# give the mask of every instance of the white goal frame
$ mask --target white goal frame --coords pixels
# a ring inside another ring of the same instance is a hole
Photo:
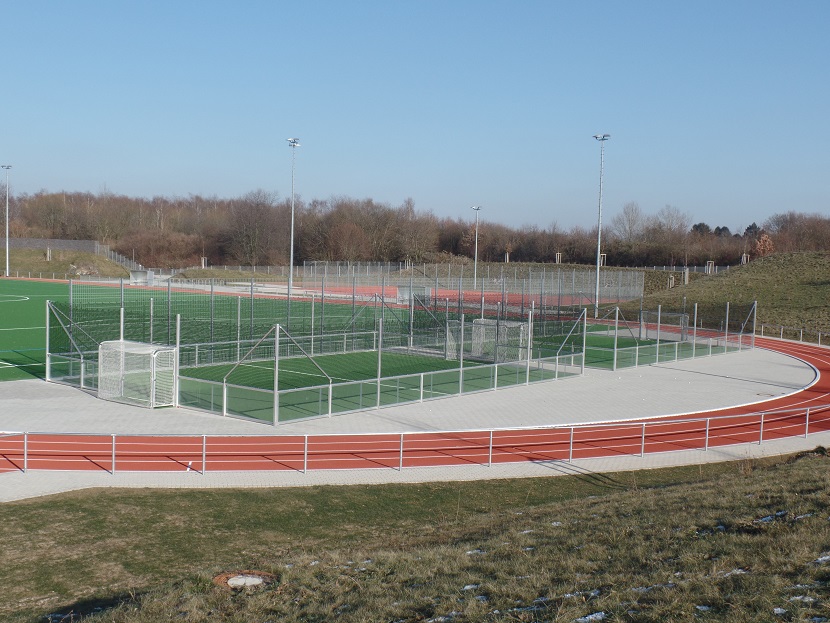
[[[178,388],[178,349],[174,347],[121,340],[102,342],[99,347],[98,368],[98,397],[107,400],[149,408],[153,408],[177,405]]]

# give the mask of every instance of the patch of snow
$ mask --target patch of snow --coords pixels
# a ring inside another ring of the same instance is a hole
[[[787,614],[787,610],[783,608],[777,607],[773,609],[773,613],[778,616],[782,616]]]
[[[568,598],[580,597],[593,598],[597,597],[601,594],[599,589],[594,589],[590,591],[578,591],[564,594],[563,597]]]
[[[479,588],[481,584],[466,584],[462,589],[462,591],[466,591],[475,590]]]
[[[550,525],[555,527],[559,527],[562,526],[562,522],[558,521],[555,521],[550,524]]]
[[[747,571],[741,568],[736,568],[731,571],[723,573],[721,577],[729,577],[735,575],[742,575],[747,573]]]
[[[699,611],[703,612],[707,612],[711,610],[711,606],[701,605],[696,605],[695,608]]]
[[[486,553],[485,550],[483,550],[479,548],[476,549],[467,551],[466,554],[469,555],[478,555]]]
[[[818,600],[813,597],[805,595],[792,596],[788,601],[793,602],[805,603],[808,604],[814,603]]]
[[[598,621],[602,621],[606,619],[608,615],[604,612],[600,611],[575,619],[575,623],[592,623]]]
[[[825,554],[827,555],[823,555],[814,561],[814,563],[821,564],[827,563],[830,562],[830,554]]]

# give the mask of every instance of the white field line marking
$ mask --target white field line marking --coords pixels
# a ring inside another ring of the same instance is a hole
[[[6,303],[23,302],[31,299],[27,296],[6,294],[0,294],[0,303]]]
[[[31,367],[40,365],[44,365],[41,363],[14,364],[4,360],[0,360],[0,368],[20,368]]]
[[[43,327],[30,327],[8,328],[0,328],[0,331],[13,331],[36,330],[45,330],[45,326]]]

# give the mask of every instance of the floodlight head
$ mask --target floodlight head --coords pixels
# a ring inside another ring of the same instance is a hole
[[[293,147],[298,147],[300,146],[298,138],[289,138],[285,140],[289,141],[288,142],[290,147],[295,148]]]
[[[13,165],[0,165],[2,168],[7,170],[13,167],[11,166]]]
[[[479,206],[471,206],[471,209],[476,210],[474,211],[478,211],[482,208]]]
[[[603,141],[608,140],[606,139],[610,138],[610,134],[597,134],[593,136],[596,140]]]

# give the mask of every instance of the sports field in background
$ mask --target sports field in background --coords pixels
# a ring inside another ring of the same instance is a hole
[[[45,334],[46,300],[68,301],[68,282],[28,281],[0,278],[0,381],[39,378],[45,378]]]
[[[67,282],[29,281],[11,279],[0,279],[0,380],[45,378],[45,300],[51,300],[65,303],[69,300]],[[376,378],[377,356],[373,353],[357,353],[346,357],[328,356],[316,357],[331,378],[353,381]],[[454,368],[458,363],[437,358],[390,354],[382,359],[382,377]],[[285,361],[280,379],[280,389],[324,384],[328,381],[320,372],[304,360]],[[592,334],[591,330],[605,330],[607,326],[588,326],[586,366],[609,368],[613,365],[614,336]],[[316,310],[316,331],[325,321],[325,328],[343,327],[352,318],[353,310],[351,304],[327,304],[324,318],[320,316],[322,309],[318,302]],[[220,381],[231,368],[227,366],[185,371],[188,376]],[[533,346],[549,351],[545,355],[555,354],[562,336],[547,339],[536,335]],[[310,307],[308,302],[295,301],[293,305],[294,317],[309,325]],[[622,330],[616,344],[619,350],[635,347],[638,342],[630,333]],[[228,316],[236,316],[236,296],[217,296],[217,300],[229,307]],[[273,370],[258,372],[260,380],[254,386],[273,386]],[[204,293],[192,294],[176,292],[176,299],[185,304],[191,299],[196,302],[204,299]],[[119,288],[110,286],[100,286],[100,296],[118,298]],[[634,365],[633,356],[618,352],[617,365]],[[655,358],[642,349],[639,364],[652,363]],[[371,322],[376,310],[366,309],[362,314],[364,321]],[[640,346],[653,345],[653,341],[638,340]],[[239,370],[232,375],[231,381],[245,370]],[[156,338],[167,330],[160,326]],[[251,366],[242,366],[250,373]],[[158,292],[159,300],[165,292]],[[387,320],[394,320],[387,312]],[[574,342],[582,338],[576,335]],[[291,366],[299,366],[295,372]]]

